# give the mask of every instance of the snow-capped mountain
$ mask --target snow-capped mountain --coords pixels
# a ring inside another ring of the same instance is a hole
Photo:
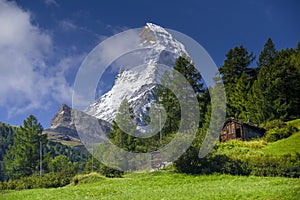
[[[145,27],[141,30],[139,35],[140,39],[140,43],[139,46],[144,50],[125,55],[126,59],[134,59],[138,57],[141,63],[136,67],[120,66],[120,71],[116,77],[114,84],[110,91],[109,91],[103,95],[93,103],[86,108],[85,113],[88,114],[111,123],[115,119],[120,104],[124,98],[127,98],[133,108],[134,112],[137,117],[137,121],[141,121],[141,112],[145,111],[145,108],[151,106],[151,102],[153,101],[153,90],[161,77],[162,71],[158,69],[158,65],[162,64],[170,67],[174,66],[176,59],[180,56],[188,57],[188,55],[183,44],[174,39],[172,35],[163,28],[157,25],[148,22]]]

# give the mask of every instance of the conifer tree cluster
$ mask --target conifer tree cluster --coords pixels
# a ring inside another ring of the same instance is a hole
[[[277,51],[272,40],[269,38],[265,44],[263,49],[259,56],[257,66],[253,62],[255,57],[242,46],[231,49],[226,55],[226,59],[223,65],[220,69],[220,74],[224,82],[227,99],[227,116],[230,117],[232,116],[243,121],[250,121],[254,123],[259,124],[272,120],[277,119],[285,120],[294,119],[300,116],[300,84],[299,45],[294,49],[284,49]]]

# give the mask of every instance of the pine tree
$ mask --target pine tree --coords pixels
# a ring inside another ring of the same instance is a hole
[[[235,47],[234,49],[230,49],[226,55],[226,59],[223,65],[219,70],[221,77],[222,77],[225,88],[227,100],[227,116],[236,116],[240,115],[239,110],[235,106],[234,100],[236,99],[234,92],[238,90],[236,87],[237,83],[242,80],[240,78],[245,74],[246,78],[243,78],[243,83],[239,83],[242,84],[248,85],[247,84],[253,85],[252,84],[256,78],[256,69],[249,66],[254,61],[255,57],[253,53],[248,53],[247,49],[242,46],[239,47]],[[241,98],[245,98],[243,94]],[[241,99],[241,101],[245,101],[245,99]],[[245,91],[242,92],[245,93]]]
[[[264,67],[270,67],[273,63],[277,52],[274,44],[271,38],[268,38],[268,39],[265,44],[263,49],[259,56],[258,63],[258,69],[260,69]]]
[[[119,147],[130,151],[134,149],[134,140],[133,136],[135,131],[136,131],[136,123],[134,117],[133,109],[131,108],[130,104],[127,99],[124,99],[121,103],[116,118],[113,122],[112,126],[112,130],[109,134],[109,138],[111,139],[113,143]]]
[[[13,144],[13,139],[15,135],[16,129],[16,128],[0,122],[0,181],[3,181],[7,179],[6,171],[5,168],[4,161],[3,161],[9,146]]]
[[[165,123],[163,128],[162,133],[164,136],[168,134],[173,132],[177,132],[179,126],[181,115],[180,108],[180,104],[177,98],[173,92],[172,91],[173,78],[169,71],[165,71],[163,75],[162,76],[161,81],[164,86],[157,86],[156,89],[155,94],[156,94],[155,98],[158,103],[163,106],[163,107],[166,112],[166,123]]]
[[[184,76],[184,78],[188,81],[190,85],[193,89],[196,94],[199,94],[203,92],[203,86],[201,74],[199,73],[191,61],[181,56],[176,60],[176,62],[174,67],[174,71],[175,70]],[[173,76],[175,76],[174,79],[176,79],[176,75]]]
[[[250,64],[254,61],[255,57],[253,53],[248,53],[247,49],[242,46],[238,47],[233,48],[235,49],[230,49],[228,53],[226,55],[226,60],[225,60],[223,65],[219,70],[223,80],[225,87],[228,88],[236,83],[241,76],[243,72],[245,72],[247,77],[254,74],[253,73],[253,69],[250,68]]]
[[[159,103],[163,105],[167,115],[167,120],[164,126],[163,131],[164,135],[172,133],[177,132],[180,125],[181,119],[181,112],[182,106],[187,109],[195,109],[189,106],[191,99],[191,94],[195,94],[199,102],[204,96],[201,97],[205,90],[203,88],[203,81],[201,75],[197,70],[192,62],[188,59],[184,57],[180,56],[176,61],[174,68],[171,74],[169,71],[165,71],[161,79],[165,87],[158,87],[157,89],[158,99],[160,100]],[[179,104],[179,99],[183,99],[184,106]],[[195,113],[191,110],[191,112],[185,111],[191,114]],[[188,116],[193,118],[196,116]],[[185,84],[188,83],[189,87]],[[200,110],[200,104],[198,109]],[[185,81],[182,80],[184,77]],[[174,92],[177,93],[175,96]]]
[[[43,127],[33,115],[30,115],[24,122],[22,126],[18,129],[16,134],[14,138],[14,142],[12,146],[10,146],[4,159],[6,170],[10,178],[17,179],[24,176],[28,176],[38,172],[39,171],[40,151],[40,141],[44,145],[47,141],[47,137],[44,133],[42,135]]]
[[[247,112],[246,107],[246,103],[248,99],[247,96],[248,93],[250,88],[250,82],[247,81],[246,73],[242,73],[241,77],[238,80],[230,95],[228,96],[230,97],[229,101],[231,102],[231,106],[234,114],[233,116],[238,119],[241,120],[245,121],[249,121],[248,113]]]
[[[248,95],[249,101],[247,108],[251,116],[250,118],[255,122],[258,123],[264,122],[269,120],[278,119],[284,120],[293,119],[300,116],[299,96],[300,90],[300,78],[299,68],[300,70],[299,54],[296,49],[287,49],[276,51],[275,47],[271,39],[268,39],[259,57],[259,66],[260,70],[257,79],[253,85]]]

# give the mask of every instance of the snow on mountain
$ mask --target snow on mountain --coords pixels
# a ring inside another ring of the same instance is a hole
[[[140,32],[140,47],[146,50],[135,52],[133,57],[132,54],[123,55],[128,59],[134,59],[137,55],[142,61],[139,66],[134,66],[130,68],[127,66],[120,66],[120,72],[116,77],[115,82],[112,88],[93,103],[87,107],[84,112],[97,118],[105,120],[111,123],[115,119],[120,104],[124,98],[128,99],[132,106],[136,116],[141,116],[141,112],[145,110],[145,107],[149,106],[153,100],[152,93],[162,74],[162,73],[157,66],[161,64],[173,67],[177,58],[180,56],[188,56],[188,55],[183,44],[174,39],[172,35],[163,28],[157,25],[148,22],[145,27]],[[141,121],[141,118],[136,120]]]

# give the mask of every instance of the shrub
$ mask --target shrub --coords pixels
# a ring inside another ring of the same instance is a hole
[[[274,128],[279,127],[277,128],[282,128],[286,126],[286,123],[280,120],[275,120],[271,121],[266,122],[265,126],[264,124],[264,127],[267,131]]]
[[[108,167],[104,165],[101,165],[100,168],[100,173],[105,176],[109,178],[116,178],[120,177],[118,178],[122,177],[123,173],[124,175],[124,172],[119,170]]]
[[[79,183],[88,183],[98,181],[104,179],[104,177],[99,174],[95,172],[94,172],[87,174],[83,174],[77,175],[71,179],[73,180],[71,181],[73,185],[77,185]]]
[[[182,156],[176,161],[174,166],[178,172],[186,173],[191,174],[210,174],[217,173],[237,175],[245,175],[268,176],[300,177],[300,154],[293,155],[289,154],[277,156],[271,155],[267,155],[261,152],[262,153],[249,154],[245,153],[243,148],[238,150],[231,151],[230,157],[225,152],[227,148],[242,147],[242,142],[229,142],[226,144],[220,144],[209,154],[205,158],[199,159],[198,154],[197,148],[191,148]]]
[[[286,125],[286,126],[280,128],[278,127],[273,128],[267,131],[265,136],[265,140],[269,142],[274,142],[281,139],[286,138],[290,136],[294,133],[298,131],[297,128],[294,127],[290,125]]]
[[[41,188],[49,188],[62,187],[69,184],[71,179],[71,177],[62,173],[51,173],[53,172],[46,174],[41,178],[39,176],[35,175],[20,178],[19,180],[10,180],[6,182],[2,182],[0,185],[0,189],[5,190],[15,190],[13,189],[20,190],[26,189]]]

